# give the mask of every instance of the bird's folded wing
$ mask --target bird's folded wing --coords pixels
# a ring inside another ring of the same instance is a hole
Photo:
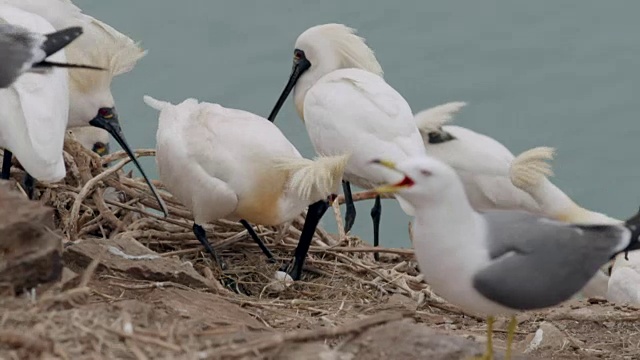
[[[628,240],[628,230],[619,226],[580,226],[567,224],[546,219],[525,212],[507,211],[489,211],[482,214],[487,226],[486,243],[491,259],[490,264],[476,274],[473,283],[475,289],[490,300],[511,308],[523,310],[541,308],[554,305],[567,299],[581,289],[610,257],[622,248]]]
[[[23,74],[13,86],[19,98],[20,105],[31,145],[37,154],[47,162],[55,162],[62,158],[62,150],[68,119],[68,91],[66,69],[55,69],[49,74]]]

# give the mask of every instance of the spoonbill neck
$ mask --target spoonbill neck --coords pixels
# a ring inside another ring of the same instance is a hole
[[[295,107],[299,117],[304,123],[304,100],[308,91],[320,78],[330,72],[323,73],[312,67],[301,76],[300,76],[293,90],[293,94]]]

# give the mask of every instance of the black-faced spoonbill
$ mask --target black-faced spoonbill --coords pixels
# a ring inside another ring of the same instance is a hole
[[[581,207],[548,179],[552,172],[547,161],[552,160],[554,149],[547,147],[537,147],[523,152],[516,156],[497,140],[464,127],[448,124],[454,116],[466,103],[462,102],[450,102],[421,111],[415,115],[415,120],[423,138],[427,154],[445,163],[454,169],[462,182],[469,202],[475,211],[492,210],[521,210],[569,223],[598,224],[619,224],[623,222],[607,216]],[[608,278],[603,272],[598,272],[582,293],[587,297],[606,296]]]
[[[355,35],[355,30],[340,24],[325,24],[312,27],[302,33],[295,42],[292,71],[289,80],[269,117],[273,121],[288,95],[293,89],[295,106],[298,114],[304,122],[316,152],[321,155],[351,154],[344,176],[344,190],[347,207],[345,219],[345,232],[350,229],[355,218],[355,210],[351,194],[350,183],[369,189],[379,184],[390,182],[395,174],[384,169],[369,166],[368,162],[375,156],[384,156],[396,161],[412,156],[425,154],[424,145],[414,121],[412,111],[405,99],[383,80],[381,67],[373,53],[361,37]],[[378,246],[381,204],[379,195],[371,212],[374,226],[374,246]],[[411,206],[400,197],[396,197],[406,214],[412,215]]]
[[[374,189],[380,193],[396,192],[413,205],[415,216],[412,226],[414,248],[421,272],[436,294],[466,311],[487,317],[487,348],[483,359],[492,359],[493,350],[491,340],[494,316],[501,315],[511,316],[507,337],[507,359],[511,358],[511,346],[516,325],[515,313],[551,307],[567,300],[581,290],[603,265],[618,254],[628,251],[640,249],[640,213],[620,225],[587,225],[569,224],[523,211],[491,210],[479,213],[472,208],[465,194],[463,185],[453,168],[434,158],[424,156],[409,159],[397,164],[387,160],[378,160],[374,162],[399,172],[404,176],[403,181]]]
[[[421,111],[415,115],[415,120],[423,138],[427,154],[445,163],[455,169],[465,187],[465,191],[473,208],[479,211],[495,209],[528,211],[559,220],[574,223],[618,224],[622,221],[580,207],[548,179],[552,172],[550,166],[545,162],[553,158],[554,148],[539,147],[528,150],[516,156],[497,140],[464,127],[448,124],[455,114],[466,104],[462,102],[451,102]]]
[[[67,70],[56,66],[43,73],[27,71],[22,73],[9,87],[0,90],[0,107],[3,112],[0,122],[0,147],[4,148],[1,178],[8,180],[12,158],[14,153],[26,171],[25,186],[27,193],[31,199],[33,186],[33,177],[42,181],[53,182],[60,180],[66,175],[62,152],[65,130],[67,125],[69,108]],[[41,34],[54,34],[56,29],[45,19],[37,15],[12,6],[0,5],[0,19],[9,24],[21,27],[31,32]],[[62,48],[80,35],[77,30],[67,28],[60,33],[62,38],[54,37],[49,40],[43,35],[40,40],[48,51],[52,51],[59,47]],[[56,51],[47,57],[47,62],[66,63],[65,51]],[[41,56],[48,54],[43,50]]]
[[[268,257],[272,256],[247,222],[265,225],[278,225],[294,219],[311,203],[323,202],[325,211],[328,207],[327,198],[337,192],[348,158],[344,155],[307,160],[303,157],[274,124],[255,114],[193,99],[188,99],[177,105],[144,96],[144,100],[147,105],[160,111],[157,135],[157,152],[156,159],[160,178],[169,191],[193,212],[194,218],[193,233],[224,271],[226,265],[211,246],[201,225],[217,219],[244,220],[243,224]],[[309,213],[305,222],[300,240],[292,261],[280,269],[295,280],[300,278],[305,258],[321,215]],[[277,278],[286,278],[285,274],[279,273]]]
[[[69,130],[80,144],[87,149],[92,151],[101,156],[108,155],[110,152],[109,133],[102,129],[90,126],[86,126],[82,127],[75,127]]]
[[[169,215],[165,204],[141,167],[128,144],[121,128],[110,86],[114,77],[129,72],[146,53],[143,49],[130,38],[108,25],[84,13],[69,0],[59,1],[37,0],[4,0],[13,5],[38,14],[47,19],[55,28],[63,28],[69,26],[82,26],[84,34],[65,49],[66,57],[73,63],[87,63],[107,69],[107,71],[90,71],[79,69],[69,72],[69,97],[68,127],[72,128],[90,125],[105,130],[114,137],[141,173],[165,216]]]

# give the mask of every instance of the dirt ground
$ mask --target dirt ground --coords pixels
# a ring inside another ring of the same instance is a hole
[[[132,179],[118,169],[108,173],[94,155],[79,150],[76,144],[65,144],[69,174],[63,185],[38,185],[37,196],[53,215],[54,228],[37,234],[44,241],[56,241],[61,244],[59,252],[41,254],[43,246],[26,251],[34,259],[45,255],[63,270],[59,279],[43,281],[36,288],[13,286],[21,271],[37,271],[37,266],[9,267],[12,258],[21,259],[5,251],[0,260],[0,359],[316,359],[321,360],[392,359],[463,359],[482,354],[486,339],[485,320],[463,312],[434,295],[420,277],[411,249],[381,249],[381,261],[374,261],[371,246],[361,239],[317,230],[302,280],[287,286],[272,279],[280,264],[289,261],[302,227],[303,217],[281,227],[257,227],[257,232],[274,252],[277,263],[268,263],[239,224],[223,221],[205,226],[210,239],[230,266],[225,275],[245,287],[247,294],[236,294],[220,285],[221,272],[204,253],[191,232],[191,215],[166,193],[162,192],[172,215],[166,220],[144,209],[155,205],[140,179]],[[640,359],[639,309],[609,303],[600,299],[576,300],[545,311],[519,315],[514,359]],[[504,354],[506,319],[498,319],[493,339],[497,360]],[[0,244],[11,236],[10,227],[2,224],[16,208],[10,205],[0,219]],[[36,237],[32,222],[22,220],[19,238]],[[108,160],[118,161],[118,152]]]

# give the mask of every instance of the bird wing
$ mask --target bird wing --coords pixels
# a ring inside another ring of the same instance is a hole
[[[40,61],[44,59],[44,52],[39,49],[39,45],[45,40],[44,36],[30,32],[26,29],[12,24],[0,24],[0,54],[2,61],[2,66],[0,69],[0,87],[5,88],[15,81],[19,75],[30,68],[32,64]]]
[[[31,73],[24,73],[10,88],[0,91],[0,101],[3,111],[2,129],[5,146],[11,150],[28,172],[38,180],[49,181],[56,181],[64,177],[65,171],[62,150],[68,118],[69,105],[67,71],[63,69],[54,69],[50,72],[45,74]],[[0,17],[11,23],[20,25],[31,31],[39,33],[50,33],[55,31],[52,25],[37,15],[16,9],[7,10],[3,7]],[[59,52],[49,57],[52,61],[65,62],[66,58],[64,52]]]
[[[508,307],[521,310],[541,308],[551,306],[567,299],[579,291],[614,254],[624,249],[629,242],[629,230],[622,226],[610,225],[574,225],[543,218],[526,212],[497,210],[481,213],[486,225],[486,245],[488,249],[490,260],[489,264],[475,275],[473,282],[474,288],[487,298]]]
[[[376,183],[392,181],[399,176],[385,168],[371,166],[370,161],[375,158],[385,158],[394,161],[399,161],[411,156],[425,154],[424,146],[407,101],[380,77],[368,72],[356,69],[341,69],[333,72],[320,79],[307,93],[304,102],[304,117],[307,130],[317,153],[323,155],[352,154],[346,172],[364,181]],[[360,186],[368,186],[355,182]]]

